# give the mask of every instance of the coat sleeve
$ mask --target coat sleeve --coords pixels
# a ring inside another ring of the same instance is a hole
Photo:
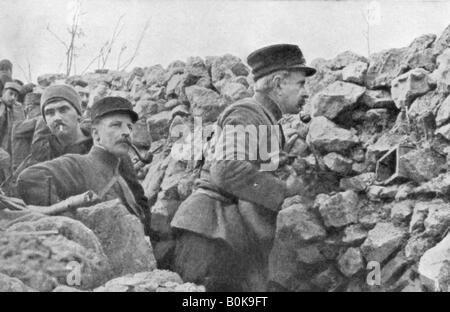
[[[234,153],[237,151],[245,151],[245,159],[237,158],[233,159],[229,153],[229,145],[226,141],[235,137],[235,131],[226,131],[226,125],[242,125],[246,126],[251,125],[256,126],[257,131],[259,131],[260,120],[256,117],[253,111],[240,108],[229,114],[221,123],[222,131],[216,146],[216,150],[225,147],[225,153],[226,157],[217,157],[213,159],[210,170],[212,180],[218,187],[240,199],[260,205],[271,210],[278,211],[286,195],[286,183],[273,175],[268,171],[260,171],[262,162],[258,152],[255,157],[249,157],[250,151],[249,152],[250,143],[260,143],[258,142],[253,142],[251,137],[234,141],[234,149],[230,149]],[[262,140],[258,133],[257,138],[253,137],[253,140]]]
[[[36,123],[36,125],[31,145],[31,155],[32,155],[30,163],[34,164],[45,161],[51,159],[51,150],[50,143],[49,139],[51,135],[51,132],[43,118],[39,118]]]
[[[69,197],[75,195],[83,193],[86,183],[82,174],[82,170],[78,164],[70,157],[63,156],[59,158],[32,166],[24,170],[18,177],[18,188],[19,196],[23,199],[26,204],[45,206],[49,206]]]

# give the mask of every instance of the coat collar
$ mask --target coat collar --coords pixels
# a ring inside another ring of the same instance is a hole
[[[254,97],[255,100],[261,104],[268,111],[269,111],[275,122],[276,122],[282,118],[282,113],[279,107],[276,103],[276,102],[271,99],[268,95],[259,91],[256,91]]]

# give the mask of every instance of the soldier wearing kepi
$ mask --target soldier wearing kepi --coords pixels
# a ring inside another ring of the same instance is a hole
[[[258,132],[257,136],[250,136],[250,141],[258,140],[245,145],[245,140],[237,141],[233,150],[226,149],[226,155],[242,150],[246,150],[245,161],[227,157],[221,159],[216,157],[206,161],[196,184],[198,188],[181,204],[171,223],[177,234],[174,268],[184,280],[205,285],[208,291],[265,291],[267,286],[267,261],[274,237],[276,217],[284,198],[305,192],[305,186],[297,179],[289,179],[285,182],[274,176],[272,171],[262,171],[263,159],[259,158],[254,160],[248,157],[249,146],[260,146],[261,140],[267,140],[268,136],[260,132],[262,126],[269,130],[278,129],[278,153],[284,146],[284,137],[277,121],[285,114],[293,114],[299,112],[307,97],[304,85],[306,77],[313,75],[317,70],[305,65],[305,58],[297,45],[282,44],[265,47],[250,54],[248,60],[255,82],[255,94],[253,98],[242,99],[228,107],[220,116],[217,123],[220,129],[226,129],[226,126],[245,126],[254,125]],[[223,149],[221,142],[227,142],[227,138],[234,142],[234,130],[213,134],[218,137],[215,150]]]
[[[106,97],[93,104],[91,113],[92,123],[92,136],[94,144],[89,153],[84,155],[74,154],[68,154],[55,159],[32,166],[22,172],[18,179],[18,188],[20,197],[28,204],[48,206],[72,196],[84,193],[91,190],[100,196],[102,200],[107,200],[119,198],[129,211],[140,219],[147,233],[150,220],[149,210],[144,192],[136,177],[132,163],[128,153],[131,130],[138,117],[132,108],[132,104],[128,100],[118,97]]]

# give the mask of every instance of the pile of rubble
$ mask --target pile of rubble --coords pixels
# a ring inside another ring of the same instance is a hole
[[[109,201],[87,208],[81,208],[75,213],[69,213],[65,216],[50,216],[22,211],[0,211],[0,291],[148,291],[204,291],[204,287],[188,283],[184,283],[176,273],[156,269],[156,263],[150,242],[144,234],[140,221],[129,213],[124,206],[117,201]]]
[[[416,39],[407,47],[382,51],[367,58],[347,51],[330,60],[319,59],[312,62],[318,73],[306,82],[310,97],[302,115],[285,115],[281,121],[285,133],[299,135],[288,154],[295,156],[287,167],[280,167],[275,174],[286,180],[292,172],[307,183],[309,192],[286,199],[278,216],[274,246],[270,253],[269,270],[272,289],[296,291],[404,291],[447,290],[450,284],[450,239],[447,233],[450,226],[450,173],[448,169],[450,130],[450,26],[440,35],[424,35]],[[175,142],[187,142],[194,138],[174,130],[182,126],[189,133],[197,126],[193,118],[201,117],[202,131],[207,132],[223,109],[234,101],[253,95],[253,84],[249,68],[237,57],[226,55],[221,57],[189,58],[186,62],[176,61],[165,68],[159,65],[136,69],[129,73],[104,70],[67,80],[84,80],[89,86],[92,98],[109,94],[126,97],[132,102],[140,117],[132,136],[135,145],[154,154],[153,162],[145,167],[140,176],[145,191],[152,204],[152,242],[147,241],[136,221],[121,205],[111,202],[80,210],[71,217],[48,217],[34,214],[0,216],[0,220],[11,220],[0,224],[0,287],[13,290],[71,291],[67,282],[67,264],[75,261],[82,264],[81,290],[108,291],[203,291],[203,286],[186,284],[174,273],[170,272],[174,240],[170,222],[182,201],[192,192],[199,170],[195,160],[183,159],[173,149]],[[42,87],[65,78],[57,74],[39,77],[38,82]],[[106,81],[110,87],[107,91],[101,83]]]

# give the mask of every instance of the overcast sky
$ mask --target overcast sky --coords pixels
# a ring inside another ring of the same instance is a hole
[[[185,60],[190,56],[222,55],[228,53],[236,55],[244,60],[250,52],[265,45],[276,43],[297,43],[303,51],[308,62],[317,57],[331,58],[343,51],[349,50],[367,55],[367,42],[364,36],[366,24],[362,14],[370,1],[207,1],[95,0],[81,0],[83,13],[81,26],[85,34],[77,43],[80,48],[76,62],[77,73],[81,72],[97,54],[103,43],[108,40],[119,17],[124,14],[122,31],[115,44],[107,67],[115,69],[120,48],[125,43],[128,47],[121,59],[129,57],[147,20],[149,25],[137,57],[128,70],[135,66],[167,65],[174,60]],[[0,58],[8,58],[14,62],[14,76],[26,80],[25,76],[19,68],[19,63],[26,71],[29,59],[34,80],[41,74],[47,73],[64,72],[64,47],[46,30],[47,26],[64,40],[68,40],[66,29],[72,1],[54,0],[0,0],[0,34],[3,41],[0,45]],[[427,33],[440,34],[450,22],[450,1],[391,1],[378,1],[380,19],[371,26],[371,52],[385,49],[406,46],[417,36]],[[92,69],[97,67],[95,62]]]

